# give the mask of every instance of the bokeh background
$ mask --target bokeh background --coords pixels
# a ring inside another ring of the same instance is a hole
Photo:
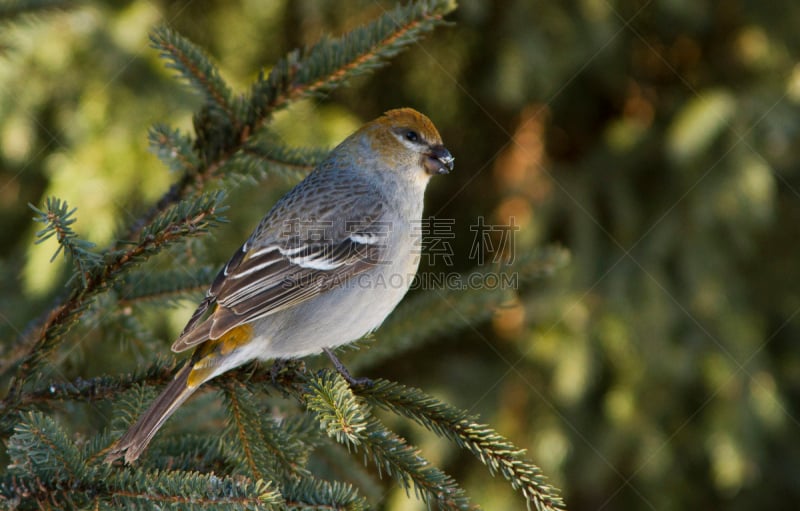
[[[452,270],[469,271],[475,222],[520,225],[513,242],[517,255],[557,243],[571,251],[571,263],[551,276],[524,286],[484,325],[460,329],[368,371],[421,388],[475,413],[523,448],[563,492],[570,510],[793,509],[800,498],[800,92],[800,4],[795,1],[462,0],[449,28],[440,29],[377,72],[327,97],[297,104],[275,120],[281,135],[297,145],[330,147],[363,122],[392,107],[412,106],[431,116],[456,159],[456,173],[432,182],[426,214],[452,220]],[[365,23],[393,5],[385,1],[144,0],[78,3],[72,8],[3,23],[0,40],[0,335],[9,344],[35,315],[45,309],[63,283],[64,260],[49,261],[55,245],[33,245],[35,230],[27,203],[38,205],[53,194],[78,207],[76,230],[99,246],[109,243],[116,227],[131,221],[176,179],[148,150],[147,127],[159,122],[187,129],[201,101],[176,80],[148,44],[148,30],[164,20],[210,53],[229,82],[241,90],[287,51]],[[469,456],[400,420],[392,426],[421,446],[426,456],[460,480],[477,503],[490,510],[525,508],[519,496]],[[282,174],[230,191],[229,223],[204,242],[212,260],[221,264],[292,181]],[[98,350],[79,350],[67,367],[68,376],[94,376],[108,371],[120,339],[95,339]],[[169,310],[151,309],[144,318],[165,352],[194,304],[187,302]],[[399,490],[385,497],[385,510],[423,509]]]

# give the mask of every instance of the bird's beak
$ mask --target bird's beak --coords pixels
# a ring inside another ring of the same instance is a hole
[[[454,158],[450,152],[442,145],[431,146],[429,152],[425,153],[423,166],[429,175],[438,175],[447,174],[454,169]]]

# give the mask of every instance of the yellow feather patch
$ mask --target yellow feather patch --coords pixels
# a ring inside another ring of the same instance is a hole
[[[213,371],[214,367],[199,367],[202,365],[209,365],[208,362],[213,362],[213,356],[206,358],[195,364],[187,379],[187,386],[190,388],[196,388],[207,380],[211,375]]]
[[[210,378],[217,367],[219,357],[224,356],[229,354],[238,348],[248,343],[253,338],[253,329],[251,325],[245,324],[234,328],[217,339],[207,341],[200,346],[201,358],[193,366],[187,380],[187,385],[193,388],[198,386]]]
[[[253,336],[253,330],[252,326],[248,324],[244,324],[234,328],[218,339],[217,342],[221,342],[221,354],[226,355],[239,347],[249,342]]]

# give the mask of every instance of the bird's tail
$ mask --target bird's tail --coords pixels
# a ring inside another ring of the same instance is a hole
[[[106,457],[106,462],[111,462],[119,457],[124,453],[125,463],[132,463],[141,455],[156,433],[164,423],[177,409],[187,399],[192,395],[199,385],[189,385],[189,376],[192,371],[192,363],[186,363],[160,395],[156,399],[144,414],[140,416],[136,423],[118,440]]]

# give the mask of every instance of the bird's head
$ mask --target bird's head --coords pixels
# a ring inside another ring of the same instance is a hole
[[[433,175],[447,174],[453,169],[454,159],[450,152],[443,146],[440,134],[429,118],[415,110],[410,108],[388,110],[384,115],[366,124],[359,132],[361,139],[370,145],[371,151],[389,167],[417,174],[409,177],[413,179],[428,178]]]

